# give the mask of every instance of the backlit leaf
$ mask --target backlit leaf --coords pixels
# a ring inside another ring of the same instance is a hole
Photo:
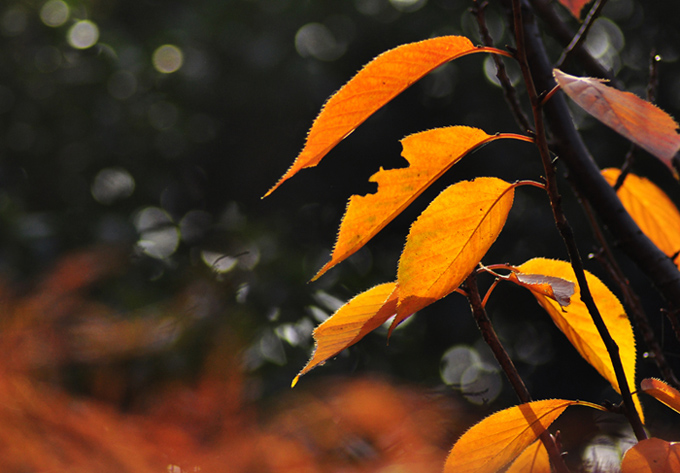
[[[403,45],[383,53],[367,64],[346,84],[328,100],[311,127],[304,147],[291,167],[265,196],[273,192],[276,188],[303,168],[316,166],[330,150],[375,112],[422,77],[444,63],[468,54],[491,50],[475,47],[467,38],[460,36],[445,36]]]
[[[584,405],[598,409],[601,407],[585,402],[556,399],[531,402],[500,411],[484,419],[461,436],[450,452],[445,465],[444,473],[496,473],[516,459],[524,450],[537,440],[542,433],[560,416],[567,407],[574,405]]]
[[[313,333],[316,345],[312,357],[296,377],[293,382],[293,387],[301,376],[328,359],[336,355],[344,349],[356,343],[367,334],[381,325],[395,313],[397,300],[395,291],[396,283],[383,283],[356,296],[341,307],[330,317],[316,328]]]
[[[386,170],[382,169],[371,177],[369,181],[378,183],[378,189],[376,193],[363,196],[355,195],[351,197],[340,227],[337,241],[331,259],[317,274],[315,280],[329,269],[358,250],[402,211],[432,183],[465,155],[480,145],[496,139],[509,137],[523,139],[517,135],[489,135],[480,129],[462,126],[453,126],[435,129],[411,135],[402,140],[403,155],[409,163],[409,167]]]
[[[675,263],[680,266],[680,259],[676,254],[680,249],[680,213],[675,205],[665,193],[649,180],[629,173],[625,179],[622,186],[618,189],[617,194],[623,205],[646,236],[655,243],[657,247],[669,257],[676,255]],[[602,171],[602,175],[612,187],[620,174],[620,169],[609,168]]]
[[[502,230],[513,202],[515,186],[497,178],[479,178],[472,181],[463,181],[450,186],[437,196],[412,225],[398,266],[398,283],[399,302],[393,327],[410,315],[455,290],[475,268]]]
[[[583,8],[586,4],[591,3],[589,2],[593,0],[558,0],[560,4],[561,4],[570,11],[570,12],[576,19],[580,19],[580,15]]]
[[[604,84],[602,80],[591,78],[575,77],[554,69],[554,76],[561,89],[575,102],[587,112],[628,139],[658,158],[675,173],[672,163],[672,158],[680,149],[680,136],[677,132],[678,125],[672,117],[654,105],[631,93],[619,91]]]
[[[662,440],[658,438],[650,438],[641,441],[627,451],[624,456],[621,466],[621,473],[680,473],[680,443],[673,443]]]
[[[544,295],[556,301],[562,306],[566,306],[570,304],[570,299],[574,292],[575,284],[570,281],[552,276],[533,274],[528,274],[513,272],[508,275],[509,280],[519,285],[527,288],[533,291]]]
[[[548,453],[545,447],[541,441],[537,440],[520,454],[505,473],[551,473],[551,466]]]
[[[567,262],[542,258],[537,258],[528,261],[517,268],[521,273],[553,276],[573,282],[575,286],[575,292],[568,306],[563,306],[539,291],[531,291],[539,303],[549,314],[558,328],[562,331],[577,350],[603,377],[609,381],[618,393],[620,390],[608,352],[586,307],[580,297],[580,291],[571,264]],[[586,277],[590,291],[611,336],[619,347],[619,354],[631,393],[635,391],[636,348],[632,327],[622,305],[616,297],[598,278],[586,271]],[[637,393],[633,397],[642,419],[644,419]]]
[[[653,378],[647,378],[641,381],[641,390],[652,396],[675,411],[680,413],[680,392],[667,384],[661,380]]]

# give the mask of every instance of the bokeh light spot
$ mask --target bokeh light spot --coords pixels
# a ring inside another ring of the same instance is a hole
[[[99,29],[92,21],[86,20],[82,20],[75,23],[68,31],[67,38],[69,45],[76,49],[86,49],[95,45],[99,38]]]
[[[153,258],[164,259],[172,255],[178,247],[180,238],[179,232],[169,215],[162,209],[157,207],[147,207],[135,214],[134,223],[136,228],[140,235],[137,245],[145,253]]]
[[[107,168],[100,171],[95,177],[91,187],[91,192],[94,198],[99,202],[106,205],[112,204],[116,201],[129,197],[133,193],[135,186],[135,182],[132,176],[125,169],[119,168]]]
[[[175,72],[181,68],[183,63],[183,52],[176,46],[168,44],[161,46],[154,51],[152,58],[152,62],[156,70],[162,73],[171,73]]]
[[[28,23],[28,14],[23,8],[16,6],[5,11],[0,18],[0,33],[7,37],[19,36],[26,28]]]
[[[62,0],[48,0],[43,6],[40,11],[40,18],[45,25],[52,27],[58,27],[63,25],[68,20],[70,13],[69,6]]]
[[[390,2],[394,8],[400,11],[405,12],[413,12],[418,10],[427,4],[427,0],[390,0]]]
[[[338,42],[332,32],[325,25],[318,23],[308,23],[299,29],[295,37],[295,46],[298,53],[303,57],[312,57],[319,60],[326,61],[332,61],[338,59],[344,54],[346,49],[345,45]]]

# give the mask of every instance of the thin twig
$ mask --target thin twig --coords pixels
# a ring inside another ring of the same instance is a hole
[[[618,346],[610,334],[594,301],[588,285],[579,251],[574,238],[573,231],[561,207],[561,196],[558,191],[555,168],[550,156],[543,119],[540,99],[537,93],[528,63],[524,39],[524,26],[521,8],[521,0],[512,0],[512,7],[518,60],[524,79],[532,107],[536,132],[536,142],[543,164],[546,175],[546,188],[550,201],[556,225],[564,241],[580,291],[580,296],[588,310],[609,354],[626,410],[626,415],[639,441],[647,437],[633,400],[620,357]]]
[[[675,387],[680,388],[680,383],[666,359],[653,331],[639,298],[620,268],[595,217],[592,209],[589,203],[583,199],[575,189],[578,198],[585,212],[594,235],[601,247],[601,251],[594,253],[594,257],[608,273],[618,286],[623,295],[624,301],[628,307],[642,336],[645,343],[651,353],[651,357],[665,380]]]
[[[647,87],[647,100],[650,102],[654,102],[658,85],[658,64],[659,58],[656,53],[656,50],[652,49],[650,54],[649,73],[649,77]],[[621,171],[613,187],[617,191],[623,184],[626,177],[631,170],[638,147],[632,142],[626,156]]]
[[[499,364],[508,378],[519,399],[523,403],[529,403],[532,399],[529,392],[519,374],[515,366],[497,335],[483,305],[476,280],[476,274],[474,270],[467,278],[466,283],[468,298],[474,316],[483,338],[492,351]],[[548,453],[556,473],[570,473],[553,436],[545,429],[540,434],[540,438]]]
[[[504,97],[512,113],[517,124],[522,131],[529,131],[533,133],[533,129],[528,118],[522,109],[517,96],[517,93],[510,80],[505,65],[500,57],[495,55],[491,55],[496,67],[496,75],[504,93]],[[480,4],[478,0],[474,0],[473,6],[470,10],[477,20],[481,37],[486,46],[493,47],[494,43],[486,24],[484,11],[488,5],[488,1],[484,1]]]
[[[607,1],[608,0],[596,0],[578,31],[569,44],[563,51],[555,66],[557,68],[561,67],[576,48],[581,48],[586,38],[588,33],[594,22],[599,16]]]

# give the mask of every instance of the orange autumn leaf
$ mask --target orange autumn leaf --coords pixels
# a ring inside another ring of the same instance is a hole
[[[537,440],[520,454],[505,473],[551,473],[551,466],[548,453],[545,447],[541,441]]]
[[[457,183],[447,188],[435,198],[412,225],[398,265],[397,283],[399,298],[396,315],[392,328],[410,315],[455,290],[475,268],[501,232],[513,203],[514,185],[499,179],[487,177]]]
[[[558,0],[560,4],[561,4],[570,11],[570,12],[576,19],[580,19],[580,15],[583,8],[586,4],[591,3],[589,2],[593,0]]]
[[[395,313],[397,300],[395,291],[396,283],[392,282],[376,286],[356,296],[341,307],[330,317],[316,328],[313,333],[315,341],[315,350],[310,360],[295,378],[292,384],[294,387],[300,377],[329,358],[333,357],[346,348],[356,343],[367,334],[381,325]]]
[[[587,308],[580,297],[580,291],[571,265],[567,262],[542,258],[535,258],[524,263],[517,268],[521,273],[529,274],[546,275],[570,281],[575,284],[575,291],[568,306],[563,306],[539,291],[531,290],[534,296],[584,359],[590,363],[606,380],[610,382],[616,391],[620,392],[613,366],[605,345],[600,336]],[[619,353],[630,391],[635,392],[636,347],[632,327],[622,305],[616,297],[597,277],[586,271],[586,278],[590,291],[611,336],[619,347]],[[640,414],[641,419],[644,419],[638,396],[634,393],[633,398]]]
[[[662,403],[679,413],[680,413],[680,392],[659,379],[651,378],[647,378],[641,381],[641,390],[652,396]]]
[[[328,100],[315,120],[308,134],[305,146],[291,167],[265,195],[269,195],[285,181],[304,168],[316,166],[329,151],[380,108],[421,78],[436,68],[449,61],[468,54],[480,52],[493,52],[505,54],[492,48],[475,47],[467,38],[460,36],[444,36],[402,45],[381,54],[366,65],[346,84]]]
[[[627,451],[624,456],[621,466],[621,473],[680,473],[680,443],[664,441],[658,438],[650,438],[641,441]]]
[[[671,158],[680,150],[680,136],[677,132],[678,125],[672,117],[661,109],[631,93],[619,91],[604,84],[602,80],[591,78],[576,77],[564,73],[557,69],[553,70],[555,79],[563,91],[576,103],[591,115],[626,138],[658,158],[675,173]]]
[[[503,134],[489,135],[480,129],[462,126],[439,128],[411,135],[401,141],[403,148],[402,156],[409,162],[409,167],[386,170],[381,169],[369,179],[379,185],[376,193],[363,196],[355,195],[350,198],[347,209],[343,218],[331,260],[322,267],[313,279],[317,279],[328,270],[357,251],[401,212],[432,183],[464,156],[481,145],[500,138],[513,138],[532,141],[528,138],[511,134]]]
[[[622,186],[618,189],[617,194],[623,205],[645,235],[665,254],[670,257],[676,255],[675,264],[680,266],[680,261],[676,254],[680,250],[680,213],[676,206],[664,192],[649,180],[629,173],[625,179]],[[613,186],[620,174],[620,170],[612,168],[602,170],[602,174],[609,184]]]
[[[601,410],[601,407],[587,402],[557,399],[530,402],[497,412],[470,428],[455,444],[450,452],[445,465],[444,473],[496,473],[518,458],[523,451],[538,439],[541,434],[560,416],[567,407],[574,405],[584,405]]]
[[[561,306],[566,306],[570,304],[570,299],[574,292],[575,284],[570,281],[552,276],[533,274],[526,274],[517,272],[513,272],[508,275],[508,279],[516,284],[527,288],[533,291],[544,295],[556,301]]]

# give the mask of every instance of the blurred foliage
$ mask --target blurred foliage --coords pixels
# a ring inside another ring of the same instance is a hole
[[[1,346],[9,355],[1,390],[22,405],[3,422],[17,426],[30,418],[60,425],[53,412],[64,411],[66,438],[79,442],[93,434],[101,443],[131,445],[157,434],[144,423],[171,405],[186,410],[184,424],[167,429],[167,443],[187,452],[191,443],[237,425],[246,431],[258,416],[240,406],[270,400],[288,385],[310,354],[312,327],[360,290],[391,279],[410,223],[440,187],[425,195],[359,253],[314,284],[305,284],[327,259],[348,195],[373,191],[367,178],[381,167],[403,166],[398,140],[410,133],[451,124],[477,126],[489,133],[518,131],[494,81],[492,64],[480,55],[442,67],[415,85],[341,143],[317,169],[305,171],[264,201],[259,200],[301,150],[305,133],[325,99],[376,54],[400,44],[440,34],[461,34],[480,41],[469,3],[456,0],[359,0],[335,2],[300,0],[62,0],[7,0],[0,4],[0,269],[2,284]],[[454,295],[428,309],[395,332],[387,349],[383,332],[371,336],[308,376],[294,392],[328,374],[384,372],[396,379],[420,383],[461,402],[476,416],[515,399],[481,342],[464,299]],[[680,115],[680,40],[672,4],[611,0],[587,41],[596,56],[619,76],[627,89],[644,95],[650,51],[660,54],[658,104],[676,116]],[[534,396],[598,399],[614,395],[546,320],[528,294],[500,286],[489,304],[489,311]],[[538,192],[519,193],[503,237],[487,256],[488,262],[520,263],[534,256],[565,257],[545,199]],[[464,160],[445,179],[458,180],[477,175],[498,175],[505,179],[540,178],[541,168],[534,150],[520,144],[490,144]],[[574,109],[575,117],[601,167],[621,164],[629,144]],[[585,254],[595,249],[587,224],[563,180],[567,209]],[[677,201],[680,194],[660,164],[641,155],[634,171],[653,178]],[[492,5],[486,13],[491,33],[500,47],[511,42],[502,12]],[[627,273],[651,309],[658,306],[658,296],[632,270]],[[36,443],[44,431],[25,431],[7,444],[17,450]],[[40,459],[57,462],[55,452],[26,457],[25,471],[36,469]],[[220,454],[243,448],[250,437],[234,436]],[[283,415],[271,417],[288,431],[301,429]],[[676,366],[680,349],[668,338],[667,353]],[[640,373],[656,375],[652,364],[642,359]],[[112,431],[93,433],[95,422],[113,425]],[[448,446],[436,432],[422,442]],[[272,439],[285,456],[290,440]],[[561,52],[554,39],[546,39],[555,59]],[[143,414],[130,420],[112,407]],[[160,458],[151,453],[130,472]],[[326,442],[313,434],[294,448],[316,442]],[[578,373],[581,384],[570,383],[564,372]],[[190,432],[197,415],[206,431]],[[121,450],[87,458],[120,458]],[[79,405],[64,393],[87,396]],[[441,449],[422,461],[441,461]],[[663,318],[655,317],[657,333],[663,334]],[[609,283],[595,265],[588,268]],[[369,383],[365,389],[392,389]],[[148,405],[160,404],[153,415]]]

